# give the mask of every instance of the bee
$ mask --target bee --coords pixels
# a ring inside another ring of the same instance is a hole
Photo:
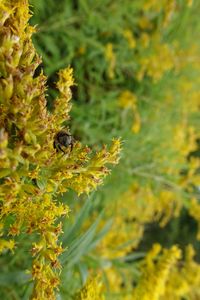
[[[75,141],[72,135],[71,135],[65,130],[61,130],[55,135],[53,145],[54,149],[56,149],[57,153],[59,150],[65,154],[66,153],[63,148],[67,148],[70,147],[70,153],[73,149],[73,146]]]

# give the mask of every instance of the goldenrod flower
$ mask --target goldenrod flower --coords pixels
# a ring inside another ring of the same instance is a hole
[[[193,4],[193,0],[186,0],[188,6],[191,7]]]
[[[125,109],[131,109],[133,113],[133,117],[134,119],[133,123],[132,128],[131,127],[132,132],[137,133],[140,131],[141,125],[141,120],[140,116],[138,112],[137,103],[138,101],[137,96],[128,90],[122,91],[119,97],[119,106]]]
[[[105,299],[103,293],[103,285],[101,281],[99,281],[99,278],[95,277],[88,280],[85,285],[79,292],[75,297],[75,300],[103,300]]]
[[[116,56],[113,49],[113,45],[112,43],[108,43],[107,45],[106,43],[105,50],[105,56],[106,60],[108,63],[108,77],[111,79],[113,79],[115,75],[115,72],[114,72],[116,64]]]
[[[159,300],[163,298],[161,298],[165,293],[166,285],[167,281],[170,277],[171,272],[176,265],[177,261],[181,258],[181,251],[176,247],[178,246],[174,246],[170,249],[166,249],[162,251],[164,252],[159,256],[159,252],[161,251],[161,245],[155,244],[150,252],[147,254],[142,271],[142,277],[139,282],[133,293],[133,300]]]
[[[34,257],[32,269],[32,277],[34,281],[34,287],[32,299],[45,300],[55,299],[54,291],[59,285],[60,264],[57,257],[62,253],[62,245],[58,243],[58,238],[62,231],[61,223],[56,225],[58,219],[63,219],[69,212],[68,206],[58,201],[57,196],[72,187],[78,194],[90,191],[96,187],[109,172],[106,164],[116,164],[119,158],[120,146],[120,140],[114,140],[109,150],[105,146],[99,152],[92,154],[89,148],[82,146],[80,142],[76,141],[72,152],[67,149],[65,155],[56,152],[53,146],[55,134],[64,128],[63,122],[69,120],[71,93],[71,87],[74,83],[72,71],[70,67],[58,72],[59,79],[56,85],[59,94],[54,103],[54,110],[50,113],[47,109],[45,96],[46,92],[46,79],[42,71],[38,76],[35,72],[42,59],[36,54],[31,38],[35,29],[28,25],[29,15],[28,0],[2,0],[0,4],[0,32],[1,40],[0,63],[0,106],[1,110],[0,123],[0,175],[2,182],[0,189],[1,210],[0,215],[2,222],[2,233],[7,232],[14,237],[20,234],[22,230],[27,234],[38,233],[38,241],[33,243],[32,253]],[[14,249],[14,240],[1,239],[0,250]],[[10,215],[12,221],[7,225],[7,219]]]
[[[126,29],[123,31],[123,35],[124,37],[127,41],[130,49],[134,49],[136,46],[136,40],[131,30],[130,29]]]
[[[173,49],[166,44],[162,44],[157,40],[157,36],[152,40],[153,44],[153,51],[148,52],[150,53],[150,54],[146,56],[139,59],[140,66],[141,66],[139,71],[138,72],[137,76],[138,80],[142,80],[145,74],[146,74],[156,82],[160,80],[164,74],[166,72],[172,70],[175,66],[175,55]]]
[[[179,265],[178,265],[172,270],[166,285],[165,293],[162,298],[164,300],[172,299],[174,300],[178,300],[183,298],[188,299],[199,299],[200,295],[200,265],[194,260],[195,252],[192,245],[188,245],[185,250],[185,254],[183,259]]]

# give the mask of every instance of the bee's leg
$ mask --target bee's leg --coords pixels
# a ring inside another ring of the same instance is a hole
[[[70,152],[72,152],[73,148],[73,141],[70,145]]]
[[[65,154],[65,151],[60,147],[62,146],[58,145],[59,150]]]
[[[59,144],[58,146],[54,140],[53,145],[53,146],[57,153],[58,153],[60,148],[59,149]],[[62,150],[61,149],[61,151],[62,151]]]

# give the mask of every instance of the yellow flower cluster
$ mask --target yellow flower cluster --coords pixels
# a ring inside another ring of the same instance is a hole
[[[157,14],[161,12],[163,12],[164,15],[163,20],[163,27],[166,27],[170,22],[177,8],[177,1],[175,0],[163,0],[159,1],[153,0],[146,0],[144,4],[144,10],[147,12],[153,11],[154,13],[156,12]]]
[[[129,29],[125,29],[123,32],[123,36],[127,41],[130,49],[134,49],[136,46],[136,40],[131,30]]]
[[[137,106],[137,100],[138,102],[137,96],[130,91],[128,90],[126,90],[122,92],[121,93],[119,96],[119,106],[124,109],[131,109],[133,113],[133,115],[134,121],[131,129],[133,133],[138,133],[140,130],[141,125],[141,121]]]
[[[146,223],[147,224],[153,222],[159,222],[160,226],[162,227],[166,225],[172,217],[177,217],[179,214],[183,204],[180,195],[172,191],[165,189],[161,189],[159,192],[155,193],[150,186],[140,186],[135,183],[127,192],[122,195],[112,204],[110,204],[107,210],[106,219],[114,218],[113,219],[112,227],[102,240],[96,250],[105,258],[110,258],[123,257],[132,250],[137,248],[138,245],[142,238]]]
[[[115,75],[116,58],[116,56],[113,49],[113,45],[112,43],[108,43],[107,45],[106,43],[105,50],[105,55],[106,61],[107,61],[109,65],[108,66],[108,77],[111,79],[113,79]]]
[[[160,43],[157,38],[156,36],[155,39],[152,39],[152,49],[153,50],[149,51],[149,54],[143,57],[139,58],[139,63],[141,66],[139,71],[137,75],[137,79],[140,81],[142,80],[145,74],[152,78],[155,83],[159,81],[167,71],[169,71],[173,69],[175,65],[175,60],[176,58],[173,50],[169,45],[164,43]]]
[[[8,249],[12,251],[13,251],[14,247],[15,247],[15,243],[14,240],[11,239],[11,240],[2,239],[1,237],[3,234],[2,230],[3,228],[3,224],[0,223],[0,252],[1,254],[4,250]]]
[[[173,136],[174,147],[180,154],[180,158],[181,156],[185,158],[190,152],[195,150],[197,146],[196,142],[197,138],[197,133],[194,127],[190,126],[188,126],[187,121],[185,123],[183,119],[183,123],[181,124],[180,122],[174,129],[174,138]]]
[[[88,279],[88,280],[82,289],[79,291],[75,297],[75,300],[104,300],[105,298],[103,294],[103,285],[101,281],[100,281],[98,277],[93,277],[92,279]]]
[[[154,244],[151,250],[146,255],[144,259],[140,262],[139,271],[140,271],[139,275],[135,276],[129,273],[126,279],[126,274],[122,274],[122,271],[117,271],[117,269],[112,266],[104,270],[104,272],[107,277],[109,284],[109,288],[116,299],[125,300],[168,300],[194,299],[199,299],[200,293],[200,264],[195,261],[195,252],[192,245],[188,245],[183,253],[177,246],[172,246],[171,248],[167,249],[162,248],[160,244]],[[128,280],[131,282],[131,277],[135,283],[134,287]],[[124,284],[126,288],[123,288]]]
[[[145,0],[143,4],[143,13],[138,20],[138,25],[141,31],[140,36],[135,42],[135,46],[138,52],[137,57],[137,63],[139,63],[139,69],[136,75],[137,78],[140,82],[144,77],[146,75],[153,79],[153,83],[157,83],[161,79],[166,72],[173,70],[179,72],[187,64],[193,61],[197,62],[198,58],[198,54],[194,56],[194,46],[191,46],[186,49],[181,50],[177,41],[175,42],[167,43],[163,41],[163,35],[166,29],[169,25],[175,14],[177,14],[180,8],[177,0],[163,0],[159,1],[155,0]],[[127,40],[131,40],[131,34],[125,30]],[[155,21],[159,16],[159,27],[155,25]],[[192,1],[186,1],[187,6],[192,6]],[[148,48],[148,52],[144,50]]]
[[[185,250],[184,259],[178,264],[173,269],[166,283],[165,293],[161,299],[162,300],[166,300],[170,299],[175,300],[179,300],[184,298],[187,299],[193,299],[191,300],[199,299],[200,295],[200,265],[195,260],[194,255],[195,257],[195,252],[192,245],[188,245]]]
[[[133,300],[160,300],[165,293],[166,289],[166,284],[171,275],[171,273],[178,260],[181,258],[181,252],[175,245],[170,249],[164,249],[162,254],[160,256],[161,248],[160,244],[155,244],[152,249],[147,255],[143,263],[142,274],[141,278],[137,286],[133,292]]]
[[[140,295],[135,298],[132,295],[132,287],[131,280],[132,276],[129,270],[124,269],[119,271],[117,267],[112,262],[113,259],[122,259],[134,251],[137,253],[137,248],[142,239],[146,225],[153,222],[159,222],[161,227],[165,226],[168,221],[173,217],[177,217],[179,214],[183,204],[180,195],[174,191],[163,188],[157,193],[152,190],[151,186],[141,186],[135,183],[127,192],[120,196],[118,200],[108,206],[105,217],[107,221],[112,217],[112,225],[109,231],[101,241],[95,250],[102,258],[110,261],[110,264],[106,265],[103,271],[106,276],[110,292],[118,294],[123,292],[123,299],[142,299]],[[148,291],[144,299],[153,299],[149,290]],[[102,226],[106,223],[104,219]],[[172,250],[172,253],[177,252]],[[125,285],[124,289],[121,287]],[[144,289],[146,291],[146,285]]]
[[[70,88],[74,83],[72,69],[68,68],[59,72],[59,79],[57,83],[59,94],[54,103],[54,109],[51,113],[47,110],[45,94],[46,90],[46,78],[42,72],[38,75],[36,71],[41,61],[40,57],[36,54],[31,38],[34,28],[28,25],[29,15],[28,0],[1,0],[0,5],[0,38],[1,42],[0,61],[0,174],[1,181],[0,194],[1,210],[0,214],[2,239],[0,243],[0,251],[14,248],[14,241],[6,239],[6,231],[13,237],[19,234],[23,231],[30,235],[35,232],[39,233],[39,238],[32,246],[33,264],[31,273],[34,281],[34,288],[32,299],[36,300],[55,299],[54,291],[59,285],[60,264],[57,257],[63,252],[62,245],[58,243],[58,238],[62,231],[62,222],[58,224],[58,219],[62,221],[64,216],[68,215],[69,207],[57,200],[59,195],[71,188],[79,194],[90,191],[98,186],[109,172],[105,164],[116,164],[119,158],[120,146],[120,140],[114,140],[109,150],[104,146],[99,152],[92,154],[90,148],[82,146],[80,142],[75,141],[73,150],[66,149],[65,155],[56,151],[53,146],[55,135],[64,128],[63,122],[69,119],[71,92]]]

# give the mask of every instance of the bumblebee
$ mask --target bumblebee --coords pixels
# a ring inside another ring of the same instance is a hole
[[[75,141],[72,135],[71,135],[65,130],[61,130],[55,135],[53,144],[54,150],[55,148],[57,152],[60,151],[64,153],[64,154],[66,153],[63,148],[67,148],[70,147],[70,153],[73,149],[74,141]]]

